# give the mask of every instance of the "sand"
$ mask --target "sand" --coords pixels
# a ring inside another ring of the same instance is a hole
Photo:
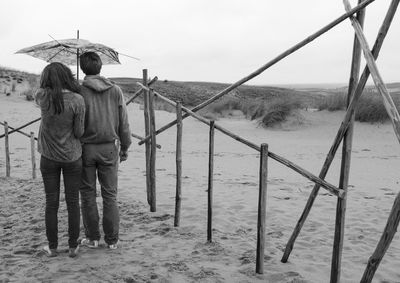
[[[0,282],[255,282],[329,282],[336,204],[336,198],[322,188],[311,212],[296,242],[288,263],[280,263],[282,253],[313,187],[312,182],[273,160],[269,159],[264,275],[255,274],[255,260],[259,157],[257,152],[220,133],[216,133],[215,158],[213,243],[207,243],[206,225],[207,213],[208,126],[187,117],[184,122],[181,227],[173,227],[175,195],[175,127],[161,134],[156,141],[163,147],[157,153],[157,212],[151,213],[146,199],[145,184],[144,147],[134,143],[129,152],[129,159],[119,167],[119,200],[121,219],[121,248],[115,251],[106,250],[103,240],[99,250],[83,248],[77,258],[72,259],[67,256],[66,207],[62,197],[59,220],[60,254],[57,258],[47,258],[40,249],[46,242],[44,224],[44,193],[39,169],[37,180],[31,180],[30,142],[28,138],[19,134],[10,135],[11,166],[11,178],[5,178],[4,138],[0,140],[1,243],[0,252]],[[399,146],[390,124],[364,124],[356,123],[352,156],[342,264],[342,282],[359,282],[367,263],[380,237],[399,187]],[[289,123],[274,129],[262,129],[254,122],[236,116],[220,119],[217,123],[257,144],[269,143],[269,150],[292,161],[316,175],[318,175],[345,112],[303,112],[304,121],[300,124]],[[0,97],[0,121],[8,121],[11,126],[18,126],[39,117],[39,109],[18,97]],[[399,258],[400,240],[397,233],[376,274],[373,282],[400,282]],[[128,106],[132,131],[143,136],[143,114],[138,104]],[[326,179],[336,186],[339,178],[340,156],[339,152]],[[174,114],[156,110],[156,122],[158,127],[175,118]],[[38,122],[24,130],[37,132]]]

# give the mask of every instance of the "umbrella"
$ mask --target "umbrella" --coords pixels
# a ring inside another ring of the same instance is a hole
[[[75,38],[77,39],[73,39],[55,40],[24,48],[15,53],[25,54],[50,62],[60,62],[69,65],[78,65],[77,59],[80,54],[90,51],[95,52],[99,55],[104,65],[105,64],[120,64],[117,52],[111,48],[99,43],[93,43],[87,40]]]

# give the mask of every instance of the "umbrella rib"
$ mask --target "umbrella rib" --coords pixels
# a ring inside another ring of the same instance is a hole
[[[61,45],[63,49],[62,49],[57,52],[47,60],[47,62],[51,62],[49,61],[51,60],[60,53],[65,50],[66,52],[75,53],[71,51],[65,47],[66,46]]]
[[[118,62],[119,63],[120,63],[118,57],[116,58],[114,58],[110,55],[106,53],[105,53],[101,50],[94,47],[93,48],[94,50],[98,52],[100,52],[114,61]]]

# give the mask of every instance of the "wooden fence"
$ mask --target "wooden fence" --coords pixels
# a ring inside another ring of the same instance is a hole
[[[268,158],[271,158],[300,174],[315,183],[305,207],[287,244],[281,262],[287,262],[296,240],[318,194],[320,186],[337,197],[337,206],[330,282],[340,282],[341,263],[349,172],[350,165],[354,116],[354,111],[370,74],[378,91],[381,95],[390,118],[397,138],[400,143],[400,116],[382,79],[375,63],[396,11],[400,0],[392,0],[371,51],[363,33],[364,9],[375,0],[359,0],[357,6],[352,8],[347,0],[343,0],[346,12],[335,20],[290,48],[249,75],[243,78],[192,109],[185,108],[180,102],[173,101],[165,97],[150,87],[157,79],[148,80],[147,70],[143,70],[143,82],[138,84],[140,88],[126,103],[127,105],[135,100],[140,94],[144,94],[144,106],[145,138],[133,133],[134,138],[140,139],[139,145],[145,144],[146,176],[147,198],[151,211],[156,211],[156,151],[162,147],[156,143],[156,136],[176,124],[177,128],[176,157],[176,192],[174,226],[180,225],[181,198],[182,144],[182,120],[190,116],[210,126],[209,143],[207,233],[207,241],[212,242],[213,190],[213,179],[214,133],[215,129],[259,152],[260,156],[258,210],[257,232],[256,273],[262,274],[264,270],[264,257],[266,206],[268,167]],[[257,145],[247,140],[215,123],[195,113],[259,74],[328,31],[346,19],[350,19],[355,31],[355,35],[348,94],[348,104],[346,113],[318,177],[290,161],[268,150],[268,144]],[[400,219],[400,192],[395,200],[382,235],[374,253],[370,258],[362,278],[360,282],[371,282],[378,267],[396,232]],[[156,130],[155,126],[154,97],[176,107],[177,118],[173,121]],[[10,127],[7,122],[1,123],[6,131],[0,137],[5,137],[6,147],[6,176],[10,176],[10,169],[8,135],[17,131],[31,139],[33,178],[35,178],[34,147],[35,138],[33,133],[29,134],[22,132],[23,128],[40,120],[39,118],[15,129]],[[343,139],[342,161],[338,188],[324,180],[327,174],[336,152]],[[363,52],[367,65],[359,78],[361,51]]]
[[[400,116],[382,79],[375,63],[398,6],[400,0],[392,0],[372,50],[369,47],[363,33],[362,27],[365,16],[364,8],[374,0],[359,1],[357,8],[351,8],[348,0],[343,0],[346,13],[320,30],[313,34],[250,74],[192,109],[188,109],[180,104],[170,100],[146,85],[147,69],[143,73],[143,84],[138,83],[145,95],[145,121],[146,137],[140,141],[138,145],[145,144],[150,148],[146,153],[146,164],[148,179],[148,190],[149,202],[152,211],[156,211],[155,170],[155,147],[151,145],[158,134],[177,124],[177,137],[176,162],[177,182],[176,191],[175,226],[179,226],[181,198],[181,125],[184,118],[191,116],[210,126],[208,180],[207,240],[212,241],[212,210],[214,138],[214,130],[216,129],[236,140],[260,152],[260,169],[257,234],[256,273],[263,273],[263,266],[265,227],[266,189],[268,171],[267,167],[268,157],[272,158],[314,182],[315,184],[302,214],[287,244],[281,262],[287,262],[295,241],[311,209],[320,187],[324,188],[337,197],[337,206],[330,282],[340,282],[341,263],[347,194],[352,142],[352,132],[354,120],[354,110],[361,95],[370,74],[378,91],[382,96],[384,104],[392,122],[395,133],[400,143]],[[290,161],[269,151],[267,144],[257,145],[202,117],[195,113],[264,71],[284,58],[307,44],[347,18],[349,18],[355,30],[355,35],[348,94],[348,107],[344,118],[318,177]],[[377,268],[392,240],[400,220],[400,192],[396,198],[380,241],[364,272],[361,282],[371,282]],[[155,122],[153,102],[154,96],[177,108],[177,118],[155,131],[154,126]],[[343,139],[342,161],[338,188],[324,180],[338,148]],[[367,64],[359,79],[362,50]],[[181,111],[186,112],[182,116]]]

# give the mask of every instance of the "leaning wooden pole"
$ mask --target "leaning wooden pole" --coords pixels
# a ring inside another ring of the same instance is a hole
[[[147,201],[150,206],[152,201],[151,198],[151,186],[150,175],[151,177],[150,161],[151,149],[149,140],[146,141],[145,149],[145,153],[146,173],[146,183]],[[144,95],[144,120],[145,132],[145,136],[148,136],[150,132],[149,115],[149,90],[145,90]],[[143,69],[142,71],[143,75],[143,80],[142,78],[143,85],[147,86],[148,78],[148,74],[147,69]]]
[[[212,242],[212,230],[213,208],[213,192],[214,158],[214,141],[215,131],[214,124],[214,120],[210,121],[209,140],[209,155],[208,176],[208,188],[207,193],[208,191],[207,212],[207,240],[208,242]]]
[[[182,195],[181,191],[182,183],[182,106],[179,101],[176,106],[177,124],[177,128],[176,151],[176,188],[175,207],[175,211],[174,226],[177,227],[180,225],[181,203],[181,199]]]
[[[6,164],[6,177],[10,177],[10,167],[11,169],[10,163],[10,159],[9,142],[9,135],[8,124],[5,120],[4,125],[5,146]]]
[[[265,243],[266,207],[267,182],[268,168],[268,145],[264,143],[261,145],[260,160],[259,183],[258,213],[257,230],[257,240],[256,263],[256,273],[260,274],[264,274],[264,261]]]
[[[152,212],[156,212],[156,147],[155,122],[154,98],[154,95],[152,90],[150,90],[149,95],[149,123],[151,140],[150,141],[150,192],[151,196],[150,211]]]
[[[360,10],[364,8],[375,0],[365,0],[359,5],[354,8],[350,11],[344,14],[333,21],[327,25],[300,42],[285,51],[249,75],[241,79],[235,83],[226,88],[214,96],[193,108],[192,111],[195,112],[205,107],[244,83],[257,76],[286,57],[298,50],[334,27],[352,15],[356,13]],[[176,120],[174,120],[157,130],[156,135],[166,130],[176,124]],[[141,145],[151,138],[147,135],[143,140],[137,144]],[[190,116],[186,114],[183,118]]]
[[[400,218],[400,191],[397,195],[382,235],[373,254],[369,259],[364,273],[360,282],[363,283],[369,283],[371,282],[376,271],[382,259],[390,245],[397,230],[399,224]]]
[[[32,178],[35,179],[36,179],[36,159],[35,154],[36,150],[35,143],[35,139],[34,132],[32,132],[30,133],[31,149],[31,154],[32,172]]]
[[[348,107],[347,111],[333,143],[328,153],[318,178],[324,179],[334,158],[336,152],[347,129],[358,101],[361,96],[370,73],[367,65],[361,76],[354,94]],[[296,240],[308,216],[317,195],[318,195],[320,184],[316,183],[311,193],[303,211],[286,246],[281,262],[287,262],[289,256],[293,248],[295,240]],[[395,12],[399,3],[399,0],[392,0],[389,8],[382,25],[381,26],[373,48],[372,53],[375,59],[379,57],[378,56],[386,36],[395,14]]]
[[[20,130],[16,130],[16,132],[17,132],[29,138],[30,138],[30,134],[28,134]],[[9,125],[8,124],[8,128],[12,130],[16,129],[14,128]],[[0,125],[3,125],[4,127],[4,123],[0,122]],[[35,139],[36,140],[37,140],[36,136]]]
[[[375,85],[378,91],[383,99],[383,103],[394,128],[394,131],[400,144],[400,115],[395,105],[391,96],[384,83],[376,64],[375,59],[369,48],[368,43],[362,30],[362,28],[358,22],[354,17],[350,17],[351,22],[361,46],[364,54],[364,57],[366,61]],[[351,6],[348,0],[343,0],[345,7],[347,11],[351,10]]]
[[[352,143],[353,139],[354,113],[351,117],[349,126],[343,138],[342,155],[340,176],[339,183],[339,188],[343,189],[346,193],[343,198],[338,198],[337,202],[334,240],[331,264],[331,271],[330,282],[335,283],[340,282],[341,270],[341,263],[343,246],[345,218],[347,201],[347,196],[351,159]],[[348,106],[354,93],[359,78],[361,62],[361,48],[356,36],[354,37],[352,60],[348,90],[347,105]],[[357,19],[362,26],[365,18],[365,10],[362,10],[357,13]],[[360,3],[363,0],[359,0]]]
[[[31,121],[17,128],[15,128],[11,131],[8,132],[9,135],[15,132],[20,132],[18,131],[40,120],[42,118],[38,118],[36,119]],[[0,138],[2,138],[6,135],[4,134],[2,135],[0,135]]]

